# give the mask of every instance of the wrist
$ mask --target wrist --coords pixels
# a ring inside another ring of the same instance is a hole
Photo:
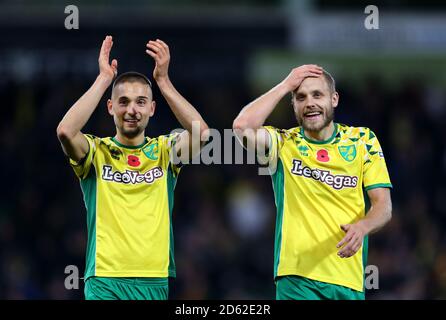
[[[293,88],[289,86],[285,81],[281,82],[276,86],[276,90],[283,96],[284,96],[289,93],[293,91]]]
[[[371,230],[370,224],[368,222],[365,218],[359,221],[358,222],[358,223],[360,226],[364,234],[364,236],[369,234]]]
[[[96,83],[102,87],[102,88],[106,90],[111,84],[113,82],[113,78],[110,78],[110,77],[103,74],[99,74],[96,80]]]
[[[166,76],[163,76],[155,78],[155,80],[158,86],[161,90],[169,86],[170,82],[169,78],[166,74]]]

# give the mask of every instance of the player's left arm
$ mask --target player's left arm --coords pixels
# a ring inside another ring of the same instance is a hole
[[[208,138],[208,126],[199,113],[176,89],[169,78],[168,70],[170,59],[170,53],[168,45],[161,40],[148,41],[146,53],[154,59],[156,64],[153,72],[153,76],[161,92],[175,116],[185,130],[177,138],[175,149],[180,159],[184,162],[192,158],[199,153],[201,147]],[[181,150],[188,150],[187,155],[187,159],[181,154]]]
[[[391,220],[392,212],[392,205],[390,193],[390,188],[376,188],[367,191],[371,206],[365,217],[357,222],[352,224],[341,225],[341,229],[346,233],[343,239],[337,244],[337,248],[341,248],[337,254],[342,258],[347,258],[353,256],[361,247],[365,236],[378,230]]]

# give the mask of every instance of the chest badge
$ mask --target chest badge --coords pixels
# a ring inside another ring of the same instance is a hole
[[[317,154],[317,160],[321,162],[326,162],[330,161],[330,159],[328,151],[325,149],[320,149],[319,151],[318,149],[316,156]]]
[[[127,159],[128,161],[127,160],[128,165],[132,166],[133,167],[137,167],[141,164],[139,158],[137,156],[133,155],[128,155]]]
[[[346,161],[351,162],[356,158],[356,149],[355,145],[350,145],[348,146],[339,146],[338,149],[341,155]]]
[[[158,158],[158,143],[153,143],[149,145],[142,150],[147,157],[152,160],[157,160]]]

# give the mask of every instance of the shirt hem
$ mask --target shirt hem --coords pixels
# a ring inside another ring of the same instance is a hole
[[[154,278],[158,277],[160,278],[173,277],[177,276],[175,272],[148,272],[134,271],[118,272],[109,271],[105,272],[96,272],[96,274],[93,274],[86,276],[87,279],[94,276],[99,277],[141,277],[141,278],[145,277]]]
[[[363,285],[359,286],[358,286],[354,284],[341,281],[340,281],[336,279],[323,277],[317,275],[313,275],[309,276],[298,272],[299,271],[293,270],[285,270],[278,273],[276,277],[292,275],[295,275],[313,280],[324,282],[336,285],[347,287],[360,292],[364,292],[364,290]]]

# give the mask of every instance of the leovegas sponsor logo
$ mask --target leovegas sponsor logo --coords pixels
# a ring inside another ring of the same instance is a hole
[[[135,184],[144,183],[151,184],[157,179],[161,178],[163,175],[163,171],[161,167],[155,167],[141,174],[139,171],[130,170],[126,170],[122,172],[117,171],[113,171],[112,166],[108,165],[103,165],[102,170],[102,179],[106,181],[111,181],[119,183],[130,184]]]
[[[345,188],[353,188],[357,186],[358,181],[358,177],[354,176],[338,175],[333,175],[329,170],[313,169],[306,166],[302,166],[302,160],[293,159],[291,173],[298,176],[302,176],[308,178],[324,183],[332,187],[337,190]]]

